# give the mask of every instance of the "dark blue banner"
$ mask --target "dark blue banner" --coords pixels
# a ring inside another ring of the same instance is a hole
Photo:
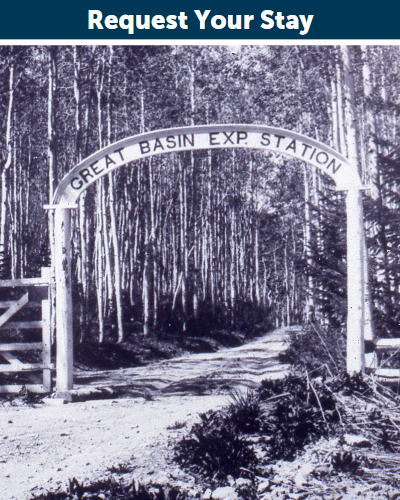
[[[108,2],[93,0],[76,3],[42,3],[20,4],[16,2],[3,6],[0,18],[1,40],[30,39],[139,40],[217,40],[221,39],[242,40],[307,40],[364,39],[387,40],[400,38],[400,32],[397,13],[400,9],[398,5],[386,9],[381,5],[373,11],[350,2],[346,4],[314,2],[246,2],[240,3],[218,2],[190,2],[192,8],[188,8],[188,2],[153,3],[137,2]]]

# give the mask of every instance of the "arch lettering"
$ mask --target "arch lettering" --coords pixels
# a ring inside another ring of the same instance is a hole
[[[289,155],[320,169],[334,180],[337,190],[345,190],[361,187],[361,182],[356,166],[351,165],[345,157],[331,148],[311,138],[288,130],[260,125],[206,125],[159,130],[133,136],[122,140],[110,145],[87,158],[77,165],[66,175],[57,188],[53,200],[53,205],[68,207],[75,207],[80,194],[101,177],[120,167],[141,159],[160,154],[175,152],[225,148],[251,148],[270,151],[280,154]]]

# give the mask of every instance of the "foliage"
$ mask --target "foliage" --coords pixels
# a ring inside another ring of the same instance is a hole
[[[365,378],[362,373],[356,373],[351,375],[344,371],[342,371],[335,377],[331,378],[327,380],[327,384],[330,390],[337,393],[341,393],[346,396],[351,396],[357,394],[363,396],[371,396],[374,391],[373,387]]]
[[[79,483],[74,477],[69,483],[69,487],[67,491],[63,491],[51,492],[39,495],[34,495],[30,500],[80,500],[84,498],[86,500],[177,500],[184,500],[190,497],[184,492],[175,487],[164,487],[150,488],[134,482],[127,485],[121,482],[110,479],[95,482],[87,485]]]
[[[207,332],[217,327],[257,331],[269,326],[315,321],[340,330],[346,319],[346,252],[345,194],[336,192],[326,176],[298,161],[251,149],[234,151],[219,150],[159,155],[150,162],[136,162],[89,188],[73,221],[72,262],[76,335],[80,342],[94,336],[101,341],[123,336],[118,321],[122,299],[127,333],[132,315],[143,331]],[[340,54],[336,47],[276,46],[114,46],[47,47],[43,46],[2,46],[0,52],[0,110],[2,114],[0,152],[3,193],[0,235],[4,242],[0,251],[0,277],[38,275],[41,266],[50,264],[49,219],[43,207],[57,184],[76,163],[109,143],[145,131],[205,123],[261,123],[298,131],[332,146],[346,156],[348,152],[343,114],[345,89]],[[365,196],[365,212],[375,324],[389,336],[399,335],[400,226],[399,167],[399,48],[392,46],[351,47],[355,83],[356,117],[360,130],[360,166],[365,183],[372,186],[371,197]],[[12,67],[15,72],[13,93],[9,87]],[[104,332],[103,320],[113,325]],[[94,325],[94,331],[86,332],[85,325]],[[7,112],[13,94],[13,109]],[[53,63],[54,81],[49,80]]]
[[[359,375],[350,377],[345,371],[335,376],[323,376],[311,377],[306,371],[301,374],[292,374],[280,380],[264,380],[256,392],[244,394],[233,393],[232,402],[226,409],[202,415],[200,420],[176,446],[176,458],[186,468],[209,477],[224,479],[227,475],[238,476],[244,467],[256,474],[259,467],[281,459],[293,461],[306,446],[316,442],[321,438],[339,437],[338,443],[343,443],[344,433],[360,435],[360,428],[371,458],[379,460],[384,456],[381,452],[397,453],[400,449],[398,398],[391,391],[382,389],[383,393],[378,392],[366,378]],[[364,461],[356,454],[340,447],[334,448],[329,458],[332,469],[338,472],[355,473]],[[264,459],[257,458],[254,454],[254,443],[264,451]],[[370,405],[370,409],[365,409],[365,401]]]
[[[121,463],[116,466],[112,466],[108,468],[108,471],[112,473],[122,474],[126,474],[131,473],[134,469],[135,467],[130,465],[127,463]]]
[[[177,430],[182,429],[185,427],[186,427],[187,423],[185,421],[181,421],[177,420],[175,423],[167,427],[167,429],[173,430]]]
[[[341,452],[337,452],[332,455],[331,460],[331,464],[334,470],[342,472],[351,473],[355,473],[358,469],[361,463],[359,458],[353,453],[349,451],[345,451]]]
[[[194,425],[186,437],[178,443],[176,450],[177,460],[189,469],[211,476],[237,475],[241,467],[257,467],[250,443],[246,442],[246,435],[257,434],[263,436],[269,459],[292,459],[306,444],[316,441],[320,436],[329,435],[334,429],[339,419],[334,396],[322,379],[310,379],[306,376],[295,376],[291,375],[282,380],[264,380],[256,393],[234,394],[232,403],[224,411],[202,414],[200,422]]]
[[[288,348],[280,357],[282,361],[291,364],[295,369],[306,370],[314,376],[318,374],[325,375],[339,375],[345,370],[345,351],[346,347],[344,334],[341,330],[331,327],[326,327],[322,328],[315,324],[311,324],[304,326],[300,332],[293,332],[290,344]]]
[[[260,401],[273,402],[265,414],[261,432],[268,437],[268,447],[271,458],[282,458],[289,459],[294,458],[297,451],[306,445],[333,431],[338,421],[339,417],[334,396],[328,386],[328,381],[321,378],[310,379],[307,375],[290,375],[282,380],[275,381],[265,380],[261,383],[259,390]]]
[[[255,463],[255,455],[246,441],[240,434],[235,423],[230,419],[231,415],[219,412],[209,412],[200,416],[200,421],[192,427],[187,437],[183,438],[176,446],[176,459],[185,467],[195,472],[201,473],[209,477],[222,478],[228,475],[238,476],[241,467],[249,468]]]
[[[251,434],[256,432],[260,429],[262,421],[261,417],[262,415],[260,404],[260,400],[256,392],[250,391],[243,393],[239,391],[233,391],[231,394],[231,402],[228,409],[228,412],[230,420],[237,430],[239,432],[245,434]]]

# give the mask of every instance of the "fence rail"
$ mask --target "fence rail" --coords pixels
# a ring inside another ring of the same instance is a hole
[[[42,371],[43,377],[43,383],[20,383],[0,385],[0,392],[7,393],[20,393],[26,391],[41,393],[51,392],[52,386],[52,376],[51,371],[55,369],[51,361],[50,300],[50,268],[42,268],[42,274],[40,278],[30,278],[14,280],[0,280],[0,288],[25,288],[24,293],[18,300],[0,300],[0,310],[5,310],[0,316],[0,331],[18,330],[39,329],[42,333],[42,340],[38,342],[20,342],[0,343],[0,357],[6,362],[0,365],[0,373],[25,374]],[[24,308],[36,308],[41,310],[41,320],[10,321],[16,314]],[[23,353],[30,351],[41,351],[41,362],[34,363],[19,360],[15,353]],[[37,287],[45,287],[47,293],[42,293],[42,299],[38,302],[37,295],[34,291]]]

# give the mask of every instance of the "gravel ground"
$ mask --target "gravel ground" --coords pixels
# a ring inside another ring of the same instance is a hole
[[[152,481],[161,483],[171,479],[197,491],[194,481],[171,462],[171,443],[187,430],[200,413],[226,405],[232,388],[245,390],[256,386],[262,378],[283,376],[287,367],[279,363],[278,354],[285,349],[286,342],[294,328],[277,330],[245,345],[208,354],[194,354],[143,367],[111,371],[77,372],[77,393],[84,392],[89,388],[110,388],[122,398],[63,404],[63,400],[51,399],[34,407],[24,405],[21,400],[1,406],[0,419],[0,500],[24,500],[42,492],[66,487],[68,480],[74,477],[80,481],[101,479],[112,473],[109,468],[127,464],[133,467],[131,476],[144,482]]]

